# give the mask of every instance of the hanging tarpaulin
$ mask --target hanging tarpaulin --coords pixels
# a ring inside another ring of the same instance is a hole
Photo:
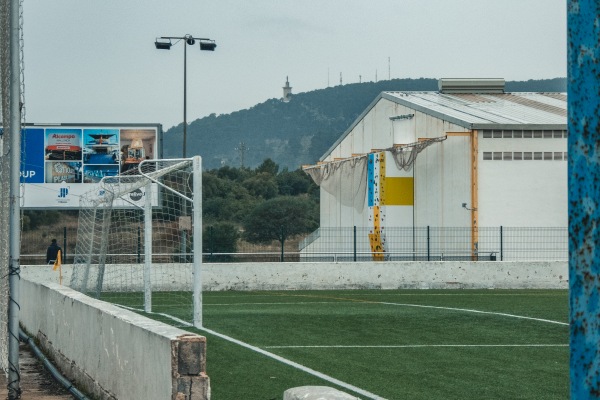
[[[416,160],[418,154],[427,147],[432,144],[445,140],[448,136],[443,136],[441,137],[422,139],[417,142],[401,146],[385,149],[390,152],[398,169],[409,171],[411,170]]]
[[[315,183],[328,193],[334,196],[341,205],[352,207],[359,212],[363,210],[366,196],[367,172],[367,156],[359,156],[341,160],[322,164],[315,166],[305,167],[304,171],[309,174]]]

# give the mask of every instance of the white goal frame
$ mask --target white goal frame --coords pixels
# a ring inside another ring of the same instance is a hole
[[[144,189],[146,194],[142,205],[130,203],[136,208],[143,211],[144,241],[143,285],[144,312],[152,313],[152,280],[153,264],[152,259],[153,251],[152,247],[153,231],[152,217],[153,213],[153,185],[161,188],[182,199],[182,207],[191,209],[191,229],[193,240],[191,244],[192,302],[192,318],[194,327],[202,329],[202,160],[199,155],[191,158],[158,160],[144,160],[139,164],[135,175],[126,174],[102,178],[99,188],[94,189],[91,194],[92,202],[89,207],[80,207],[90,209],[94,216],[92,225],[97,225],[95,216],[98,211],[111,210],[115,199],[128,201],[125,196],[135,190]],[[98,298],[103,289],[109,225],[112,223],[110,212],[103,216],[98,235],[94,229],[89,229],[79,237],[82,226],[80,221],[76,251],[76,258],[70,287],[85,293],[93,290]],[[175,190],[161,182],[160,178],[170,172],[180,169],[189,169],[191,165],[192,194],[187,193],[189,189],[181,191]],[[94,244],[100,249],[99,262],[92,265],[92,257]],[[88,288],[90,275],[97,272],[95,289]],[[184,251],[183,263],[190,265],[187,256]],[[184,229],[182,241],[186,243],[188,237]],[[156,168],[162,162],[169,165],[164,168]],[[99,191],[110,195],[98,195]],[[100,234],[100,242],[96,240]]]

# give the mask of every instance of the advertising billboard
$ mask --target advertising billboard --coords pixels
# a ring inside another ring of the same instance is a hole
[[[160,124],[66,124],[50,125],[35,124],[25,126],[22,131],[21,144],[22,152],[20,178],[22,189],[22,198],[21,207],[33,209],[52,208],[75,209],[79,208],[79,196],[91,190],[106,176],[115,176],[120,173],[137,167],[141,161],[161,158],[162,154],[161,139],[162,129]]]

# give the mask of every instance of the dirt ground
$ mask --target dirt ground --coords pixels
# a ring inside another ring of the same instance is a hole
[[[26,344],[20,343],[19,361],[21,377],[20,386],[22,392],[21,399],[26,400],[71,400],[76,399],[65,388],[56,381],[53,378],[43,365],[35,356]],[[7,399],[8,394],[7,387],[7,379],[5,375],[0,373],[0,399]]]

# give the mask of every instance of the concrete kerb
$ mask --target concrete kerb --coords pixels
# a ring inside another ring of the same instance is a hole
[[[285,391],[283,396],[283,400],[360,400],[359,398],[331,387],[323,386],[300,386],[302,387],[291,388]]]

